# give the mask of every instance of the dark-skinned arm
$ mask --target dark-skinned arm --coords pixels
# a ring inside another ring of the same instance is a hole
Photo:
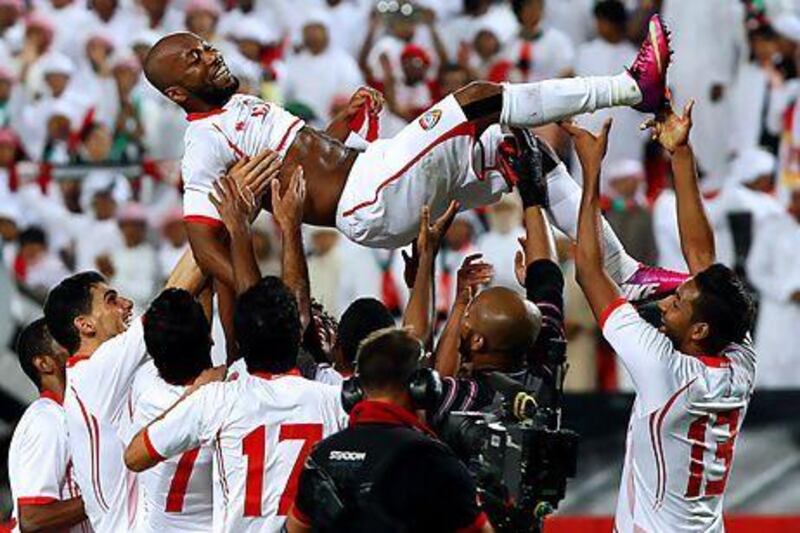
[[[306,185],[302,167],[297,167],[293,173],[286,191],[281,196],[279,184],[273,181],[272,190],[272,207],[273,215],[282,235],[282,278],[284,282],[294,294],[297,300],[303,331],[311,321],[311,307],[310,286],[307,262],[304,249],[301,229],[303,214],[303,207],[306,195]]]
[[[230,236],[224,222],[214,225],[192,222],[186,224],[188,238],[199,267],[204,273],[232,289],[236,288],[230,246]],[[276,179],[283,162],[276,152],[266,149],[251,158],[241,158],[229,170],[226,176],[232,179],[241,196],[251,205],[258,204],[270,182]],[[256,208],[250,213],[251,221],[258,212]]]
[[[37,532],[65,530],[87,519],[82,498],[76,497],[71,499],[56,501],[45,504],[24,504],[19,506],[19,527],[21,532]]]
[[[409,260],[404,254],[407,268],[415,263],[416,269],[409,299],[404,314],[403,325],[410,328],[415,336],[424,343],[428,343],[432,333],[431,323],[434,267],[435,260],[442,239],[459,209],[459,204],[453,200],[444,214],[431,225],[430,220],[430,206],[423,206],[420,221],[420,227],[414,250],[418,256]]]
[[[484,262],[482,254],[474,254],[465,258],[457,273],[456,296],[447,321],[438,342],[434,356],[434,367],[442,377],[451,376],[456,376],[461,366],[461,357],[460,346],[462,321],[471,300],[477,293],[480,287],[491,282],[494,272],[492,265]]]
[[[651,128],[652,137],[656,140],[670,153],[677,207],[677,215],[682,252],[691,274],[695,274],[711,266],[716,261],[714,234],[704,208],[701,194],[698,185],[698,176],[695,156],[689,140],[692,124],[692,112],[694,101],[690,100],[684,108],[683,116],[677,115],[672,109],[672,101],[669,108],[644,125]]]
[[[596,318],[601,319],[602,314],[610,304],[620,297],[619,287],[613,282],[605,270],[601,236],[602,225],[601,220],[599,182],[602,161],[606,152],[611,120],[605,122],[600,133],[596,136],[570,123],[563,123],[562,126],[572,138],[583,170],[584,181],[578,223],[576,259],[576,277]]]
[[[259,208],[254,198],[249,203],[240,192],[232,177],[228,175],[214,183],[214,194],[209,195],[209,199],[215,207],[223,221],[230,239],[230,255],[232,259],[232,266],[234,282],[234,288],[237,295],[241,294],[254,285],[261,279],[261,274],[254,254],[250,221]]]

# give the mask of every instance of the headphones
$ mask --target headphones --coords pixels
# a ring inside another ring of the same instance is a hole
[[[411,374],[406,385],[407,390],[416,409],[430,410],[436,407],[442,394],[442,382],[438,372],[430,368],[420,367]],[[342,385],[341,396],[342,406],[346,412],[350,413],[354,406],[367,397],[361,385],[358,374],[345,380]]]

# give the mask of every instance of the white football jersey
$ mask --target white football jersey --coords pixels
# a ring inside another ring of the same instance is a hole
[[[221,219],[216,209],[208,199],[208,194],[213,191],[213,182],[222,177],[235,162],[244,157],[253,157],[267,147],[284,156],[305,122],[275,104],[266,102],[256,97],[236,94],[222,108],[206,113],[194,113],[186,116],[190,123],[184,135],[185,148],[182,163],[182,178],[184,186],[184,218],[189,221],[211,224],[221,224]]]
[[[642,319],[632,305],[620,298],[600,317],[603,334],[617,353],[631,376],[636,392],[636,397],[628,428],[625,460],[615,520],[616,531],[623,533],[687,531],[723,532],[723,496],[732,465],[735,443],[753,391],[756,357],[749,340],[740,345],[732,345],[719,356],[691,356],[677,351],[667,337]]]
[[[343,428],[346,422],[339,398],[340,389],[305,379],[295,370],[288,374],[273,375],[257,372],[240,374],[235,381],[205,385],[183,400],[162,419],[151,425],[145,433],[145,441],[152,455],[171,458],[203,444],[215,446],[214,469],[215,494],[214,507],[214,532],[279,531],[293,503],[301,470],[308,454],[315,443]]]
[[[129,329],[100,345],[91,356],[75,355],[67,361],[67,382],[64,404],[75,476],[81,489],[87,515],[96,531],[104,532],[132,530],[136,521],[138,488],[135,475],[127,469],[124,463],[124,451],[131,435],[129,395],[135,372],[147,359],[142,320],[135,319]]]
[[[144,515],[140,522],[139,531],[154,533],[185,532],[206,532],[211,530],[213,512],[212,475],[213,449],[209,446],[195,448],[161,463],[139,475],[140,503]],[[133,408],[133,432],[143,428],[177,402],[185,392],[186,387],[171,385],[160,378],[153,363],[149,361],[137,372],[131,393]]]
[[[80,491],[73,477],[66,421],[60,399],[52,394],[45,393],[28,407],[16,426],[9,448],[8,457],[8,469],[13,502],[12,521],[15,533],[19,531],[19,505],[40,505],[81,496]],[[87,520],[72,527],[69,531],[85,533],[92,531],[90,524]]]

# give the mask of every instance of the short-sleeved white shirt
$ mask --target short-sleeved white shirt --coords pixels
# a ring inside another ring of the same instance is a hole
[[[19,509],[21,505],[40,505],[73,498],[80,496],[80,490],[73,477],[66,422],[63,408],[55,395],[45,393],[28,407],[16,426],[9,448],[8,459],[9,478],[13,497],[13,516],[15,525],[14,532],[19,531]],[[91,532],[91,526],[88,520],[70,528],[71,532]]]
[[[96,531],[128,531],[136,524],[138,488],[135,475],[124,466],[124,452],[131,432],[129,395],[136,371],[147,359],[142,320],[136,319],[127,331],[107,340],[89,356],[76,355],[69,359],[67,365],[67,381],[64,405],[75,476],[81,489],[87,515]]]
[[[190,122],[184,137],[185,149],[182,161],[182,178],[184,186],[183,208],[185,220],[210,224],[221,224],[218,212],[208,198],[208,194],[213,192],[213,182],[223,176],[237,160],[246,157],[253,157],[266,148],[270,148],[284,156],[304,122],[275,104],[266,102],[256,97],[236,94],[222,108],[206,113],[189,114],[187,118]]]
[[[675,349],[668,337],[642,319],[632,305],[620,298],[603,313],[600,323],[605,337],[617,353],[631,377],[636,391],[636,397],[628,428],[625,460],[615,520],[616,530],[621,533],[647,531],[686,531],[723,532],[722,510],[725,486],[732,466],[735,443],[752,394],[755,375],[755,354],[749,341],[729,346],[720,356],[690,356]]]
[[[152,533],[191,532],[206,532],[211,530],[213,512],[212,467],[213,449],[208,446],[194,448],[165,461],[146,471],[139,474],[140,504],[144,514],[140,522],[140,531]],[[133,431],[137,432],[166,411],[182,397],[187,387],[171,385],[160,378],[152,361],[148,361],[136,374],[131,394],[133,407]]]
[[[149,426],[145,434],[145,441],[151,454],[157,457],[171,457],[201,445],[215,446],[214,481],[217,486],[214,504],[214,532],[280,531],[293,502],[304,460],[315,443],[344,427],[345,417],[341,407],[338,388],[314,382],[299,376],[299,372],[275,376],[255,372],[240,374],[235,381],[205,385],[183,400],[162,419]]]

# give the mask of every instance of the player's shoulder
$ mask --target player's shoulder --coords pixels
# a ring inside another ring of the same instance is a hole
[[[59,435],[64,433],[65,425],[65,412],[63,406],[59,403],[49,398],[42,397],[35,400],[28,406],[17,424],[14,434],[15,439],[49,435]]]

